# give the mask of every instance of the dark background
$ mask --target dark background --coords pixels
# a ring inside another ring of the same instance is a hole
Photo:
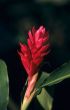
[[[18,109],[20,107],[21,97],[21,92],[25,82],[27,76],[24,68],[22,67],[17,51],[19,48],[19,44],[18,46],[19,41],[26,42],[26,39],[28,30],[32,28],[32,26],[35,26],[37,29],[40,25],[44,25],[49,32],[50,39],[51,45],[51,53],[45,58],[45,62],[48,62],[40,69],[43,71],[51,72],[52,71],[59,66],[70,59],[70,2],[67,0],[58,0],[56,3],[56,0],[51,0],[53,1],[48,2],[48,0],[31,0],[31,2],[27,1],[27,0],[23,2],[24,1],[18,0],[0,0],[0,58],[4,60],[5,60],[6,63],[8,68],[9,81],[10,89],[10,98],[12,105],[11,105],[7,108],[10,110],[14,110],[14,103]],[[55,93],[54,97],[53,108],[52,110],[70,110],[70,79],[67,79],[55,86]],[[34,109],[32,110],[40,109],[38,110],[43,110],[40,104],[37,103],[37,100],[34,100],[31,104],[29,108],[29,110]]]

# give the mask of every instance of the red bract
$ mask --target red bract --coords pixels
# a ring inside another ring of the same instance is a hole
[[[27,43],[29,45],[25,45],[21,43],[20,44],[20,52],[18,52],[20,56],[22,63],[27,72],[28,76],[31,77],[36,73],[38,72],[39,66],[42,61],[43,61],[45,54],[46,56],[49,52],[49,45],[48,40],[49,38],[48,33],[43,26],[39,26],[41,27],[37,30],[33,27],[31,32],[30,30],[28,33],[29,38],[28,36]]]

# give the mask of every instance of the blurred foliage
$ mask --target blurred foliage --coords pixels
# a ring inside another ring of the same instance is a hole
[[[40,3],[52,3],[57,5],[61,5],[64,4],[69,3],[69,0],[35,0],[35,2]]]
[[[8,76],[7,67],[5,63],[5,62],[0,59],[0,110],[6,110],[7,108],[7,107],[9,100],[9,83]]]

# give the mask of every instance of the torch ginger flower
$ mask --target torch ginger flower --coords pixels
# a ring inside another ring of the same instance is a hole
[[[41,27],[37,30],[35,30],[34,26],[31,33],[31,31],[28,32],[29,38],[27,40],[27,44],[29,45],[27,45],[20,43],[20,50],[21,48],[20,52],[18,52],[21,58],[22,63],[27,72],[28,76],[31,77],[36,73],[38,72],[39,65],[40,65],[44,58],[44,56],[48,54],[49,52],[48,47],[49,49],[49,44],[47,44],[48,38],[49,40],[48,33],[43,26],[39,26]]]
[[[27,96],[29,96],[34,87],[35,83],[36,83],[37,77],[35,74],[38,72],[39,68],[40,65],[44,58],[44,56],[48,54],[49,52],[49,45],[48,40],[49,38],[48,33],[43,26],[40,26],[38,30],[36,30],[33,26],[32,31],[30,31],[28,32],[28,36],[29,36],[27,40],[27,45],[20,43],[20,52],[18,52],[20,56],[22,64],[23,64],[24,68],[25,68],[28,75],[28,87],[26,93]]]

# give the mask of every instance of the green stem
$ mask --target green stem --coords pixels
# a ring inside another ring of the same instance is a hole
[[[29,98],[25,97],[24,98],[24,99],[21,105],[21,110],[27,110],[28,107],[33,98],[35,94],[36,90],[34,90],[31,94]]]
[[[36,92],[35,86],[37,81],[38,75],[38,73],[35,74],[31,77],[30,77],[28,81],[28,85],[25,93],[23,101],[21,105],[21,110],[27,110],[28,107]]]

